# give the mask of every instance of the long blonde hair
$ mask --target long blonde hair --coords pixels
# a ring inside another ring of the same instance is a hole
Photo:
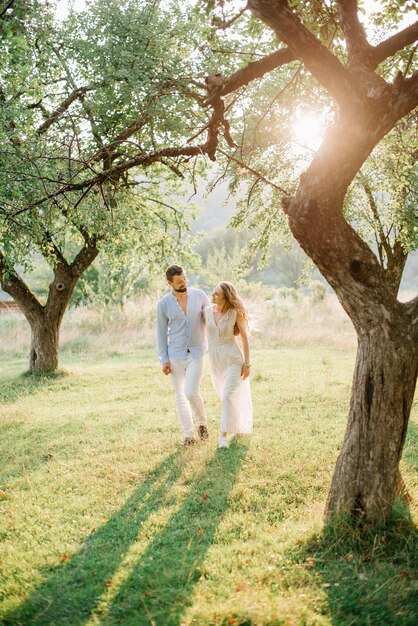
[[[222,290],[225,300],[229,308],[235,309],[238,316],[239,314],[244,321],[248,326],[249,318],[246,308],[235,287],[233,284],[227,281],[223,281],[218,284]]]

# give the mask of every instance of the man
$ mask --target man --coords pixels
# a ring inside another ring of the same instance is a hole
[[[171,379],[176,397],[176,406],[184,436],[183,446],[188,446],[196,443],[194,425],[194,420],[198,426],[198,433],[201,440],[208,439],[207,421],[205,407],[199,390],[207,344],[202,314],[202,309],[209,304],[209,299],[202,290],[188,287],[185,273],[182,267],[178,265],[170,265],[166,271],[166,277],[171,290],[158,301],[157,308],[157,347],[159,360],[165,375],[171,374]]]

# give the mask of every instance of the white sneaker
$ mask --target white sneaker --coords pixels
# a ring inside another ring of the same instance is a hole
[[[229,445],[227,437],[221,435],[219,438],[218,444],[218,448],[229,448]]]

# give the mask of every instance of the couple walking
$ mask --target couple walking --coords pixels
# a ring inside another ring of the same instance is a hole
[[[166,271],[170,292],[160,299],[157,306],[157,346],[159,359],[164,374],[170,374],[176,397],[176,406],[184,436],[183,445],[187,446],[195,443],[195,422],[201,440],[208,439],[207,418],[204,403],[200,394],[200,382],[203,371],[204,358],[208,342],[212,381],[222,404],[218,448],[229,448],[228,437],[252,432],[252,405],[249,378],[250,369],[247,312],[234,286],[226,281],[220,282],[212,294],[212,305],[203,290],[188,287],[185,272],[180,265],[171,265]],[[241,337],[243,355],[235,339],[238,333]]]

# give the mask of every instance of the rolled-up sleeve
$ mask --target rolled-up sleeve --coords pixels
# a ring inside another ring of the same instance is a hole
[[[163,365],[169,361],[168,350],[168,318],[166,313],[164,309],[164,305],[162,301],[160,301],[157,306],[156,327],[157,350],[158,354],[159,362]]]

